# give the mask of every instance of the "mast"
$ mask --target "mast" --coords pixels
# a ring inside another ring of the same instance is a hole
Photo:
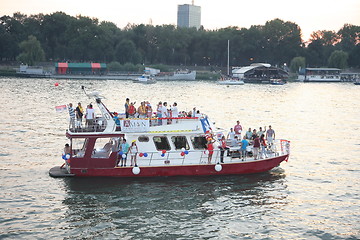
[[[226,53],[228,53],[227,58],[227,74],[229,77],[229,39],[228,41],[228,50],[227,48],[228,52]]]

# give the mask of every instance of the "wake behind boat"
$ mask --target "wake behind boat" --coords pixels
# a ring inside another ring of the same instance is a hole
[[[240,157],[240,147],[230,147],[225,154],[218,147],[220,143],[217,137],[223,130],[216,128],[207,116],[167,118],[139,118],[135,119],[125,118],[120,119],[120,126],[116,125],[113,113],[109,111],[98,94],[94,92],[93,96],[101,112],[101,116],[97,117],[93,126],[85,128],[71,128],[66,131],[66,136],[69,140],[69,153],[62,157],[66,162],[66,166],[62,168],[58,166],[50,169],[49,175],[53,177],[87,177],[91,176],[134,177],[179,176],[245,174],[263,172],[270,170],[289,158],[290,141],[281,139],[276,140],[267,150],[263,158],[254,158],[250,145],[245,156]],[[129,143],[136,142],[136,151],[123,152],[121,147],[125,140]],[[213,141],[214,150],[207,148],[207,142]],[[130,156],[137,158],[134,163],[130,163]],[[128,158],[124,163],[119,161]]]

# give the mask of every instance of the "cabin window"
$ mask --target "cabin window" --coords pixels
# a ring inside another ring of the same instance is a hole
[[[71,142],[72,156],[74,158],[80,158],[84,157],[85,153],[86,147],[88,140],[87,138],[73,138]]]
[[[167,137],[163,136],[157,136],[153,137],[153,140],[155,144],[157,150],[169,150],[171,149],[168,141]]]
[[[184,148],[187,150],[189,150],[189,145],[185,136],[172,136],[171,139],[174,145],[176,150]]]
[[[204,136],[200,136],[202,137],[191,137],[191,139],[194,149],[205,149],[206,147],[207,142]]]
[[[139,142],[149,142],[149,138],[146,136],[139,136],[138,139]]]
[[[109,158],[110,154],[115,151],[117,151],[118,145],[118,141],[114,138],[97,138],[95,143],[93,152],[92,153],[92,158]]]

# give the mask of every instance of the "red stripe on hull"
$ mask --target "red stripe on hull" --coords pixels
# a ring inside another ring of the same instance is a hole
[[[106,168],[87,169],[81,168],[72,168],[71,173],[79,177],[107,176],[108,177],[146,177],[169,176],[190,176],[213,175],[229,175],[248,174],[268,171],[277,166],[283,161],[288,159],[288,155],[286,155],[264,160],[260,160],[252,162],[247,162],[229,163],[221,164],[222,170],[218,172],[215,169],[215,164],[193,165],[169,166],[160,166],[156,167],[146,166],[139,166],[141,172],[137,175],[133,174],[132,167]]]

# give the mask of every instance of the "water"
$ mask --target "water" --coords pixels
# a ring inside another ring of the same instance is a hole
[[[0,78],[2,102],[0,111],[0,238],[11,239],[173,239],[360,239],[360,188],[358,182],[360,178],[360,87],[349,83],[291,83],[281,86],[247,84],[242,86],[220,86],[212,82],[161,82],[151,85],[141,85],[126,81],[59,80],[59,86],[55,88],[53,79],[16,79]],[[177,102],[179,109],[189,111],[195,106],[202,112],[206,112],[217,125],[229,129],[239,120],[245,128],[257,128],[272,125],[277,137],[291,140],[291,154],[289,162],[282,163],[281,167],[266,173],[243,176],[157,178],[133,179],[96,178],[76,179],[54,179],[48,176],[48,170],[53,166],[62,164],[61,151],[67,140],[64,135],[64,130],[68,123],[68,113],[55,113],[54,107],[62,104],[82,102],[84,106],[92,101],[86,98],[81,89],[80,85],[85,85],[88,91],[97,90],[107,97],[104,101],[111,111],[123,112],[123,105],[126,97],[138,103],[148,99],[154,106],[158,101]]]

